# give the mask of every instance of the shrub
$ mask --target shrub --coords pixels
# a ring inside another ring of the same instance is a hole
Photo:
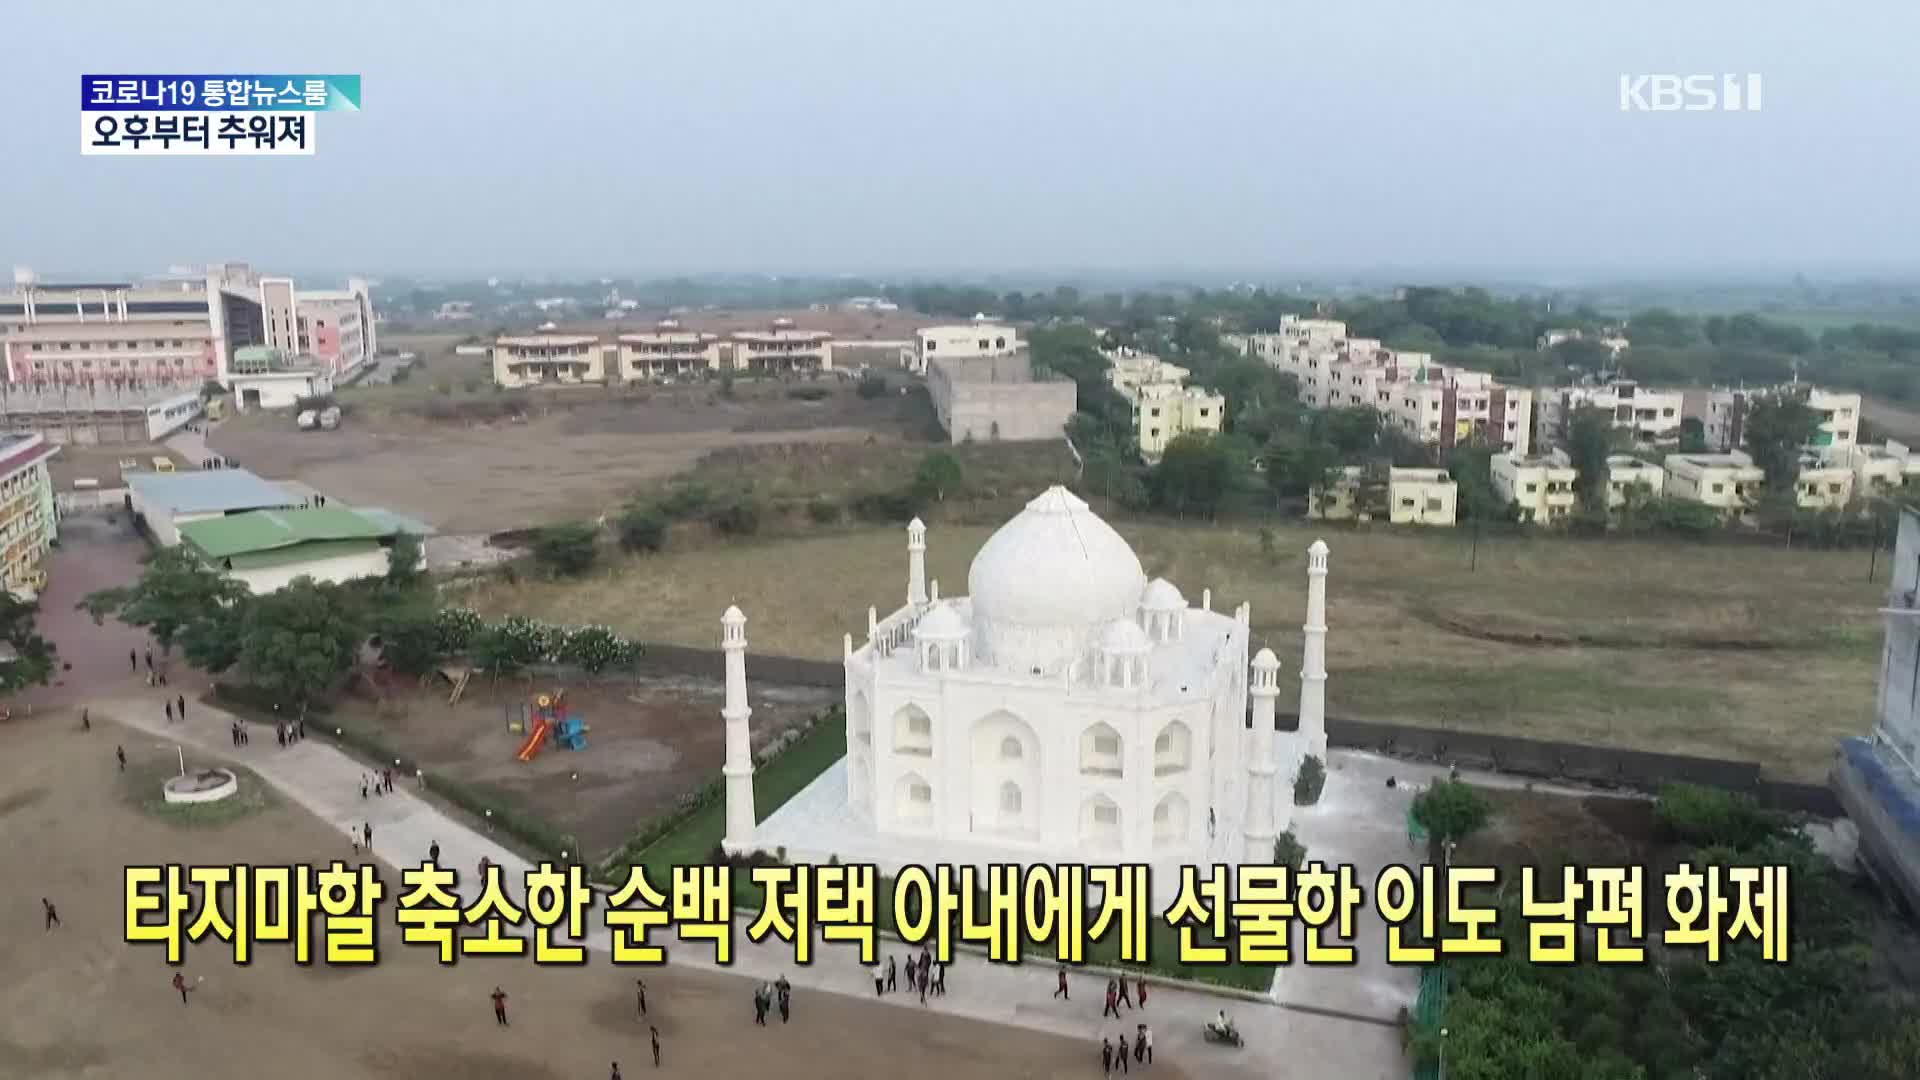
[[[818,524],[831,524],[837,522],[841,515],[841,509],[839,505],[827,499],[817,498],[807,504],[807,514],[812,521]]]
[[[1656,806],[1656,819],[1666,832],[1677,839],[1702,847],[1724,846],[1739,850],[1751,849],[1769,839],[1785,826],[1785,818],[1762,807],[1751,796],[1692,784],[1670,784],[1661,789]]]
[[[597,557],[596,531],[592,526],[582,523],[569,523],[549,527],[540,531],[533,546],[533,556],[536,562],[553,574],[563,576],[576,576],[591,568]]]
[[[558,662],[578,667],[590,674],[597,674],[608,668],[631,664],[639,655],[640,647],[603,625],[591,625],[572,628],[562,632],[553,656]]]
[[[1297,869],[1303,866],[1306,860],[1307,850],[1304,844],[1299,841],[1294,830],[1290,827],[1275,840],[1273,862],[1274,866],[1285,866]]]
[[[912,490],[913,495],[922,502],[934,502],[943,501],[947,494],[957,492],[963,484],[963,472],[958,459],[952,454],[943,450],[937,450],[927,454],[922,460],[916,472]]]
[[[474,636],[485,625],[479,615],[469,610],[460,608],[442,608],[435,615],[435,626],[438,651],[443,655],[451,655],[466,652]]]
[[[1303,760],[1294,782],[1294,805],[1304,806],[1316,804],[1324,788],[1325,778],[1325,768],[1320,758],[1314,755],[1307,755]]]
[[[690,518],[705,509],[711,498],[708,488],[697,482],[689,482],[676,486],[655,505],[660,513],[673,520]]]
[[[829,388],[816,386],[794,387],[788,390],[786,396],[790,398],[810,402],[823,400],[831,396],[832,392]]]
[[[761,514],[758,502],[749,495],[741,495],[727,502],[713,506],[708,512],[708,522],[720,533],[732,536],[752,535],[759,530]]]
[[[868,521],[888,523],[905,523],[914,516],[918,508],[916,500],[909,494],[898,492],[870,492],[856,496],[850,505],[855,516]]]
[[[885,395],[887,391],[886,379],[876,373],[870,372],[862,375],[857,385],[857,393],[859,397],[870,400],[879,398]]]
[[[658,552],[664,545],[669,524],[667,517],[656,509],[637,507],[626,510],[618,519],[616,525],[620,547],[629,552]]]

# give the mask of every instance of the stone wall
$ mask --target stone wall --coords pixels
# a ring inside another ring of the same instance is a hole
[[[1550,780],[1649,791],[1671,782],[1691,783],[1750,794],[1774,809],[1835,817],[1843,812],[1831,787],[1763,779],[1758,763],[1668,754],[1330,717],[1327,722],[1328,745]],[[836,662],[759,654],[748,650],[748,680],[837,690],[844,685],[844,669]],[[644,675],[719,679],[724,671],[720,650],[668,645],[645,645],[633,672]],[[1297,731],[1298,715],[1278,712],[1275,727],[1282,731]]]

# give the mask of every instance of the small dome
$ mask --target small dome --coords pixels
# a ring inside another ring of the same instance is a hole
[[[1280,666],[1277,657],[1270,648],[1262,648],[1252,661],[1252,668],[1256,670],[1269,671],[1277,670]]]
[[[1083,652],[1100,626],[1135,615],[1146,579],[1138,558],[1124,539],[1064,487],[1054,486],[1027,504],[1026,508],[991,536],[972,561],[968,581],[972,610],[986,655],[1001,666],[1058,670]]]
[[[1153,647],[1152,641],[1138,624],[1131,620],[1121,619],[1109,623],[1102,633],[1099,646],[1103,652],[1115,655],[1130,655],[1150,652]]]
[[[937,603],[917,622],[914,631],[915,639],[925,641],[954,641],[964,639],[969,636],[970,630],[966,622],[947,604]]]
[[[1177,587],[1164,578],[1157,578],[1148,585],[1142,597],[1141,606],[1149,611],[1174,611],[1185,610],[1189,605]]]
[[[736,606],[731,606],[723,613],[722,620],[723,624],[744,624],[746,620],[744,613]]]

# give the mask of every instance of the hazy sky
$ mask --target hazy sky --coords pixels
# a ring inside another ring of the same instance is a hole
[[[0,22],[6,168],[0,171],[0,260],[50,271],[139,270],[232,257],[276,268],[467,274],[1123,269],[1321,271],[1407,268],[1670,272],[1692,269],[1912,269],[1919,263],[1920,5],[1908,0],[1854,0],[1816,5],[1758,0],[1478,0],[1291,3],[1286,0],[767,0],[330,1],[322,4],[107,0],[75,5],[16,0]],[[364,111],[319,116],[317,157],[265,159],[82,158],[79,151],[79,75],[122,72],[359,72]],[[1763,112],[1650,114],[1620,111],[1620,74],[1760,72]]]

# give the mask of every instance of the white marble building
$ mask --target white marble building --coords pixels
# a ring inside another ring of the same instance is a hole
[[[1278,660],[1266,649],[1249,666],[1249,606],[1215,613],[1208,590],[1196,607],[1165,579],[1149,581],[1127,542],[1068,490],[1054,486],[989,538],[970,566],[967,596],[942,598],[925,576],[926,529],[918,520],[908,526],[906,603],[885,617],[869,608],[867,641],[845,641],[847,757],[746,836],[751,811],[729,815],[729,850],[784,848],[795,861],[878,862],[887,873],[911,863],[1147,863],[1155,868],[1155,893],[1173,889],[1178,865],[1271,860],[1273,837],[1292,820],[1291,782],[1304,752],[1325,753],[1322,715],[1325,545],[1313,545],[1308,612],[1308,676],[1303,678],[1301,731],[1273,732]],[[737,609],[728,611],[729,727],[745,728],[745,693],[734,702],[735,658],[744,647]],[[726,773],[743,791],[738,764]]]

